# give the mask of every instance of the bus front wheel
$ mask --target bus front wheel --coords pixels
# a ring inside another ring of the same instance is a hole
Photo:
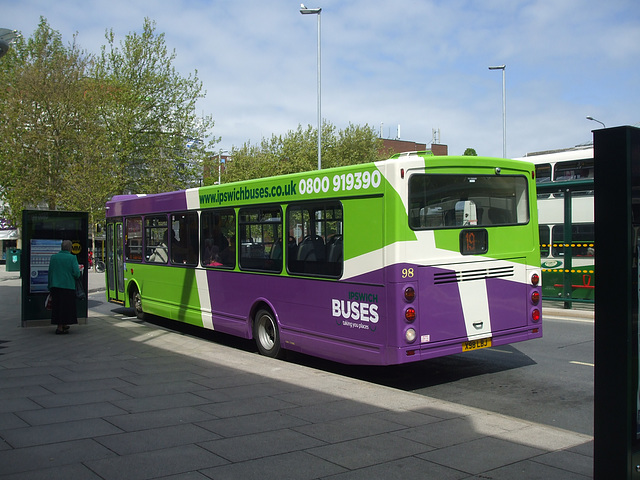
[[[143,320],[145,315],[142,306],[141,294],[137,288],[134,289],[131,295],[130,303],[133,308],[138,319]]]
[[[273,358],[282,358],[283,354],[280,344],[280,337],[278,325],[274,315],[268,310],[262,309],[257,312],[255,318],[253,332],[257,347],[260,353],[265,356]]]

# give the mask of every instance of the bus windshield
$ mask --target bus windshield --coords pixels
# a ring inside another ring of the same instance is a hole
[[[413,174],[409,180],[409,224],[413,230],[482,226],[511,225],[526,224],[529,220],[529,210],[527,184],[527,178],[521,176],[439,174]]]

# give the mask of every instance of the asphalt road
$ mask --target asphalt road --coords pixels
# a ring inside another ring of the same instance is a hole
[[[347,366],[295,353],[288,353],[287,361],[351,377],[464,405],[475,407],[588,435],[593,435],[594,324],[592,320],[544,316],[544,338],[506,346],[495,347],[412,364],[388,367]],[[177,324],[152,317],[151,322],[160,326],[182,331],[186,334],[199,336],[247,351],[257,351],[253,342]],[[121,316],[132,312],[104,302],[104,293],[90,295],[89,308],[102,315],[111,314]]]
[[[359,378],[368,381],[464,405],[475,407],[588,435],[593,435],[594,355],[593,322],[579,319],[547,317],[544,321],[544,336],[540,339],[424,361],[420,363],[389,367],[356,367],[339,365],[303,356],[295,356],[289,360]]]

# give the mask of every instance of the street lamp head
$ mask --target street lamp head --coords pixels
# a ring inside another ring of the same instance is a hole
[[[308,8],[303,4],[301,4],[300,13],[303,14],[320,14],[322,8]]]
[[[488,68],[491,70],[504,70],[506,67],[506,65],[501,65],[499,66],[489,66]]]
[[[586,116],[586,119],[592,121],[594,121],[601,124],[604,127],[602,128],[606,128],[605,124],[602,122],[598,120],[591,116]]]

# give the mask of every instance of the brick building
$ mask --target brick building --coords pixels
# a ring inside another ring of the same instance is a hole
[[[448,146],[440,144],[431,144],[430,148],[424,143],[395,139],[383,139],[383,151],[391,151],[393,154],[414,151],[420,151],[431,150],[434,155],[441,156],[448,155]]]

